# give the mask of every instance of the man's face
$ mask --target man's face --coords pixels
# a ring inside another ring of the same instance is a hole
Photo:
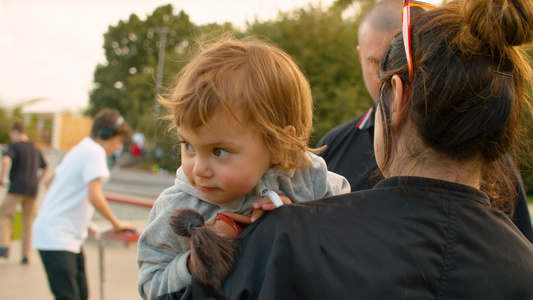
[[[10,129],[12,130],[9,130],[8,134],[10,138],[11,142],[17,142],[21,140],[21,133],[18,131],[14,129]]]
[[[380,83],[378,77],[378,71],[383,55],[384,55],[391,37],[390,33],[372,28],[368,23],[364,23],[359,30],[359,44],[357,47],[359,58],[362,68],[365,85],[374,102],[376,102],[377,97],[380,86]]]
[[[107,157],[111,156],[112,154],[121,149],[124,141],[124,136],[120,135],[117,135],[105,140],[101,140],[100,145],[105,149]]]

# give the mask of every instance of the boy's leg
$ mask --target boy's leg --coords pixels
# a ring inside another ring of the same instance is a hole
[[[56,300],[61,300],[65,299],[74,300],[84,300],[88,297],[82,298],[80,296],[80,288],[79,284],[80,280],[79,270],[80,268],[79,264],[80,260],[83,260],[83,253],[78,254],[66,251],[49,251],[39,250],[40,255],[46,271],[50,287],[54,295]],[[81,289],[87,290],[86,283]]]
[[[1,206],[0,207],[0,248],[9,248],[10,242],[11,242],[11,238],[12,222],[15,210],[17,205],[22,198],[22,195],[13,194],[11,193],[7,193]]]
[[[77,280],[78,282],[80,299],[83,300],[88,299],[88,287],[86,275],[85,262],[84,254],[83,250],[83,248],[78,256],[78,273]]]
[[[24,196],[21,203],[22,205],[23,229],[22,230],[22,252],[23,258],[29,259],[31,251],[31,247],[32,225],[35,217],[36,197]]]

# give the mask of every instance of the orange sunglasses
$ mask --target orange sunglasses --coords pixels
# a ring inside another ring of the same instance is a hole
[[[427,9],[433,9],[437,7],[429,3],[411,0],[404,0],[403,4],[402,15],[402,33],[407,60],[408,65],[409,77],[410,82],[412,82],[414,77],[414,68],[412,58],[411,35],[411,20],[410,16],[411,12],[411,7],[419,7]]]

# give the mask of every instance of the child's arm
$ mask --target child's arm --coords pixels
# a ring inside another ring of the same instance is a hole
[[[255,222],[258,219],[267,211],[271,211],[277,208],[276,204],[274,204],[272,200],[267,196],[258,200],[257,202],[253,203],[253,208],[254,208],[250,216],[251,222]],[[280,194],[279,197],[283,203],[284,204],[289,204],[293,202],[289,199],[289,198],[284,195]]]
[[[190,253],[187,239],[182,237],[176,236],[169,224],[169,219],[177,203],[160,198],[155,203],[150,214],[146,228],[140,236],[138,244],[137,261],[139,268],[139,273],[137,281],[137,286],[139,294],[145,299],[154,299],[160,295],[183,290],[187,285],[191,284],[191,275],[187,267],[187,263]],[[173,198],[179,198],[179,196],[173,195]]]

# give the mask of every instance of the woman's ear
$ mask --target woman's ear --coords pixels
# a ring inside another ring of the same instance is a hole
[[[404,100],[405,92],[403,84],[401,79],[398,75],[394,75],[391,80],[393,91],[394,97],[392,103],[392,111],[391,120],[392,130],[397,131],[400,127],[400,126],[407,116],[408,106],[409,102],[407,98]]]

